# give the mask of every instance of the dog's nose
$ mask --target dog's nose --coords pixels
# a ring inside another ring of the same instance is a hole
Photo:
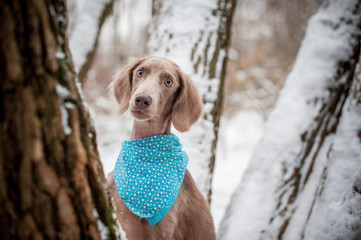
[[[143,109],[147,108],[151,105],[152,101],[152,98],[148,95],[140,93],[141,94],[137,94],[137,96],[135,98],[135,104],[138,108]]]

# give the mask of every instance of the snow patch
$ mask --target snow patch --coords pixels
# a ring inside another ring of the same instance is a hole
[[[59,45],[57,48],[56,54],[55,52],[55,55],[57,59],[65,59],[66,55],[63,51]]]
[[[56,87],[56,91],[59,97],[60,107],[62,118],[62,123],[64,131],[64,132],[67,136],[71,134],[72,133],[72,129],[69,124],[69,114],[66,108],[73,108],[74,105],[71,103],[65,102],[66,99],[70,97],[71,97],[71,93],[68,89],[63,86],[59,84],[57,84]]]
[[[69,90],[60,84],[57,84],[56,86],[56,90],[59,97],[63,100],[64,100],[69,97],[71,97],[71,94]]]
[[[108,239],[109,233],[109,229],[108,231],[107,225],[106,227],[100,219],[99,216],[98,212],[94,207],[93,212],[93,214],[97,221],[97,226],[100,233],[101,239],[105,240]]]

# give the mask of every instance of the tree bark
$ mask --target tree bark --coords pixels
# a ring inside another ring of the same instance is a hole
[[[205,109],[203,118],[193,127],[191,131],[184,134],[181,137],[190,157],[190,171],[202,193],[211,201],[211,189],[212,177],[214,166],[219,123],[222,110],[224,82],[231,23],[236,2],[235,0],[191,1],[182,1],[175,4],[171,1],[161,0],[153,2],[153,13],[154,17],[152,26],[150,31],[151,35],[149,45],[150,54],[163,56],[169,58],[177,63],[181,67],[183,71],[190,75],[198,88],[204,100]]]
[[[117,234],[109,193],[104,189],[105,181],[97,149],[95,132],[82,98],[81,91],[78,87],[70,56],[66,34],[67,15],[65,1],[29,0],[25,1],[15,0],[0,2],[0,22],[1,26],[0,39],[0,74],[2,78],[0,85],[1,96],[0,109],[0,234],[2,239],[97,239],[104,238],[115,239]]]
[[[340,0],[331,0],[325,2],[314,16],[310,19],[307,32],[292,70],[288,77],[275,109],[268,122],[265,134],[254,154],[240,184],[233,196],[220,228],[219,235],[220,239],[233,239],[240,236],[251,239],[352,239],[360,229],[361,205],[360,185],[361,181],[360,161],[361,157],[360,134],[361,125],[359,121],[361,117],[360,106],[361,91],[360,82],[361,0],[344,1]],[[253,222],[245,228],[246,222]]]

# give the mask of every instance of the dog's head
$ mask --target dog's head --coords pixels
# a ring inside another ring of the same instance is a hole
[[[196,122],[202,114],[203,105],[202,100],[197,90],[188,76],[182,73],[179,67],[173,62],[167,59],[159,57],[147,57],[136,59],[132,61],[121,70],[113,79],[110,85],[110,89],[116,98],[119,105],[120,114],[124,113],[128,108],[135,119],[142,121],[156,120],[157,118],[171,116],[174,127],[179,131],[183,132],[188,130],[192,124]]]

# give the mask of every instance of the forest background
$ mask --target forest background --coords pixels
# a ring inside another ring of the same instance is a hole
[[[131,117],[127,114],[118,117],[116,102],[108,95],[107,87],[112,77],[131,57],[154,55],[166,57],[174,61],[192,78],[204,100],[204,116],[186,133],[176,133],[180,138],[190,158],[189,169],[198,187],[209,202],[219,239],[359,239],[361,224],[361,121],[361,66],[360,56],[361,26],[361,0],[292,1],[280,0],[180,0],[97,0],[79,1],[15,0],[0,2],[1,39],[0,44],[1,105],[0,113],[0,234],[6,239],[18,238],[73,239],[126,238],[121,226],[117,226],[113,208],[105,183],[105,175],[111,171],[118,155],[122,141],[128,138],[131,126]]]

